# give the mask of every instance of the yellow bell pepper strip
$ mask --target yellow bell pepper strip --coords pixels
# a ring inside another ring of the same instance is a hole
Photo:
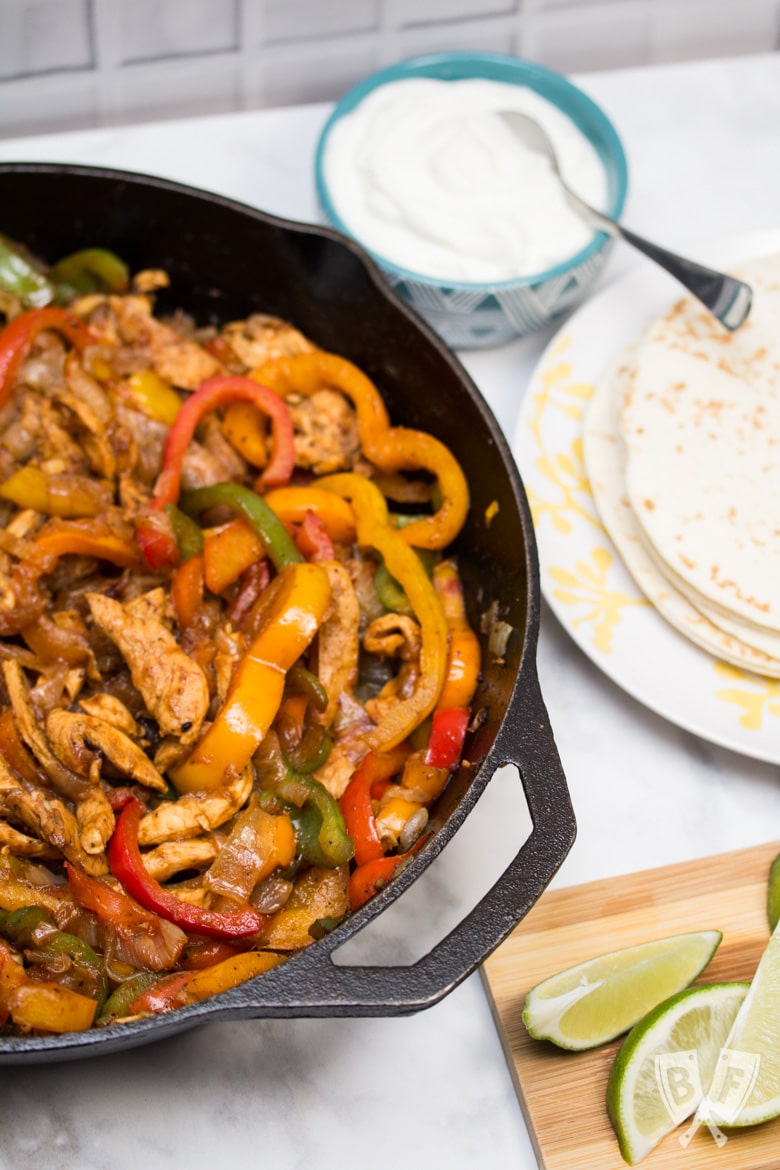
[[[20,985],[11,995],[9,1005],[11,1018],[16,1026],[25,1031],[40,1031],[52,1033],[61,1033],[86,1030],[92,1026],[98,1006],[97,1000],[89,998],[56,983],[39,982],[31,980]]]
[[[62,308],[53,305],[42,308],[29,310],[14,318],[0,333],[0,407],[5,404],[12,392],[18,371],[30,350],[37,335],[44,330],[51,329],[61,333],[81,353],[96,342],[88,327],[74,315]]]
[[[218,787],[225,782],[226,772],[244,769],[273,722],[283,697],[286,673],[312,642],[330,601],[330,585],[327,573],[318,565],[301,562],[283,566],[261,598],[262,609],[254,629],[253,641],[236,668],[223,706],[187,760],[170,771],[170,779],[179,792],[194,792]]]
[[[141,411],[149,417],[168,426],[173,424],[182,406],[182,400],[170,384],[152,369],[146,369],[131,374],[122,385],[128,388],[133,403],[139,407]]]
[[[433,576],[434,586],[443,606],[449,634],[449,648],[446,680],[437,706],[441,709],[466,707],[470,705],[478,684],[481,667],[481,652],[479,642],[467,619],[462,588],[456,565],[452,559],[442,561],[434,567]]]
[[[431,803],[440,796],[446,785],[451,772],[445,768],[435,767],[425,763],[425,750],[420,750],[412,753],[406,761],[400,785],[424,796],[426,803]]]
[[[100,515],[112,502],[112,491],[105,485],[84,475],[70,474],[48,475],[38,467],[28,465],[14,472],[0,487],[0,498],[11,501],[22,508],[30,508],[47,515],[67,518],[90,517]]]
[[[182,497],[181,506],[188,515],[197,516],[217,506],[226,506],[239,514],[249,525],[260,539],[265,551],[277,570],[288,564],[300,562],[302,558],[285,526],[265,500],[250,489],[234,483],[222,483],[194,490]]]
[[[363,547],[373,548],[381,555],[388,570],[405,592],[421,629],[420,675],[412,695],[395,703],[365,738],[368,747],[378,752],[391,750],[403,741],[433,710],[439,698],[445,680],[447,660],[447,626],[441,604],[417,554],[404,540],[403,535],[409,529],[397,530],[391,525],[386,501],[374,484],[360,475],[347,473],[324,477],[318,485],[350,500],[356,517],[358,543]]]
[[[427,433],[400,427],[391,427],[386,408],[374,384],[353,364],[337,355],[317,351],[272,359],[253,372],[252,376],[283,395],[295,392],[310,395],[325,387],[333,387],[348,397],[356,409],[358,430],[363,454],[383,472],[425,469],[437,477],[442,499],[440,507],[434,515],[421,517],[405,528],[403,538],[407,543],[421,548],[440,549],[452,542],[462,526],[468,510],[469,496],[465,478],[456,459],[445,445]]]
[[[307,513],[312,512],[324,526],[331,540],[337,543],[350,544],[354,541],[356,532],[354,513],[348,502],[342,498],[313,486],[288,486],[270,490],[263,497],[269,506],[284,524],[302,524],[305,520]]]
[[[266,468],[268,460],[268,441],[265,418],[250,401],[230,403],[225,412],[222,423],[222,430],[229,442],[250,465],[257,468]]]
[[[265,547],[261,539],[244,519],[236,519],[206,536],[204,544],[204,565],[206,585],[212,593],[219,595],[235,581],[249,568],[265,556]]]
[[[222,913],[185,902],[163,887],[146,870],[138,843],[138,829],[141,813],[140,803],[133,797],[123,808],[108,846],[108,857],[111,871],[131,896],[142,906],[185,930],[190,930],[216,938],[246,937],[257,933],[267,920],[250,907]]]

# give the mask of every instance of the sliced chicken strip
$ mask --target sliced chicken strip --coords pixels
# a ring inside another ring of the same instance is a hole
[[[99,782],[87,797],[76,805],[76,817],[79,828],[79,836],[82,847],[87,854],[96,855],[104,852],[114,830],[115,818],[107,797]]]
[[[279,318],[262,314],[253,314],[246,320],[227,324],[223,329],[221,335],[229,344],[243,365],[250,369],[260,366],[273,358],[313,351],[314,347],[301,333]]]
[[[139,826],[139,842],[142,846],[157,845],[173,841],[181,841],[198,837],[222,825],[243,806],[252,791],[253,779],[253,770],[250,764],[227,786],[217,789],[186,794],[174,802],[164,802],[141,818]]]
[[[220,844],[216,837],[210,835],[183,841],[173,841],[162,844],[147,852],[143,856],[145,869],[157,881],[166,881],[187,869],[198,869],[211,863],[219,852]]]
[[[45,842],[57,848],[70,861],[92,875],[99,876],[107,872],[108,865],[104,854],[92,855],[86,852],[81,843],[78,823],[74,815],[61,800],[14,778],[0,757],[0,813],[24,825]]]
[[[170,326],[152,317],[152,303],[146,296],[112,297],[108,299],[116,315],[120,333],[124,341],[147,346],[156,372],[176,386],[188,390],[196,390],[205,379],[221,372],[220,364],[196,343],[185,338]]]
[[[134,617],[119,603],[100,594],[86,594],[94,622],[118,647],[130,669],[132,680],[164,735],[173,735],[186,744],[193,743],[197,738],[208,709],[210,700],[207,678],[201,667],[186,655],[168,629],[154,617]]]
[[[141,731],[132,714],[121,700],[107,693],[100,693],[80,700],[79,705],[87,714],[100,719],[127,735],[135,739],[141,738]]]
[[[389,613],[374,620],[365,632],[363,639],[364,649],[369,653],[385,657],[399,657],[404,661],[414,661],[419,659],[422,643],[421,631],[418,623],[411,618],[400,614]]]
[[[350,575],[344,566],[337,561],[321,561],[321,565],[327,572],[331,588],[330,612],[320,627],[318,634],[317,651],[318,659],[317,674],[328,695],[328,704],[325,711],[317,715],[317,721],[330,726],[337,712],[340,696],[346,692],[351,692],[357,681],[358,673],[360,606]]]
[[[0,820],[0,846],[8,847],[12,852],[18,856],[30,857],[49,860],[56,859],[61,856],[59,850],[43,841],[32,837],[15,828],[4,821]]]
[[[51,748],[30,701],[22,669],[18,662],[10,660],[2,662],[2,671],[12,708],[15,726],[20,737],[41,765],[55,790],[63,796],[75,801],[88,795],[91,786],[90,781],[68,768],[56,757]]]
[[[129,780],[161,792],[167,792],[167,784],[145,753],[122,731],[104,720],[85,713],[75,713],[56,708],[49,713],[46,722],[46,733],[57,757],[68,767],[97,781],[100,777],[102,757],[108,759],[121,774]]]

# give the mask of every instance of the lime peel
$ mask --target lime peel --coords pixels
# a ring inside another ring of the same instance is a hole
[[[722,937],[721,931],[712,930],[680,934],[601,955],[552,976],[536,985],[527,995],[522,1019],[529,1033],[533,1038],[550,1040],[560,1047],[572,1050],[584,1050],[603,1044],[628,1030],[659,1003],[690,984],[708,964]]]
[[[709,1087],[722,1046],[748,993],[749,984],[733,982],[696,986],[682,991],[660,1004],[634,1027],[624,1041],[613,1063],[607,1087],[607,1108],[624,1160],[634,1166],[669,1133],[698,1109],[703,1091]],[[677,1078],[667,1076],[666,1092],[662,1087],[663,1077],[658,1060],[662,1062],[668,1053],[672,1073],[677,1072]],[[680,1061],[675,1061],[674,1054],[680,1054]]]

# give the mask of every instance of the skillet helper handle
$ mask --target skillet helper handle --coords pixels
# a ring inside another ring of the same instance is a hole
[[[515,727],[507,727],[490,752],[495,767],[510,763],[519,769],[533,825],[532,831],[509,866],[473,910],[425,956],[412,965],[403,967],[352,966],[335,965],[325,941],[263,977],[265,1014],[286,1014],[277,1000],[276,1010],[267,1011],[276,994],[289,1001],[289,1007],[309,1016],[381,1016],[411,1014],[436,1003],[474,971],[508,935],[536,901],[569,852],[577,829],[566,782],[533,667],[521,673],[523,712]]]

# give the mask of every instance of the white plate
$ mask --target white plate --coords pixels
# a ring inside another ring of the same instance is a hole
[[[547,348],[530,380],[512,445],[531,505],[538,542],[542,592],[556,615],[578,645],[612,680],[649,708],[678,725],[710,741],[756,758],[780,764],[780,683],[725,664],[684,638],[660,616],[634,583],[600,521],[589,488],[582,456],[583,418],[595,384],[614,359],[653,318],[671,306],[684,292],[672,278],[647,262],[594,297],[568,320]],[[780,230],[747,235],[696,250],[695,258],[717,267],[780,250]]]

